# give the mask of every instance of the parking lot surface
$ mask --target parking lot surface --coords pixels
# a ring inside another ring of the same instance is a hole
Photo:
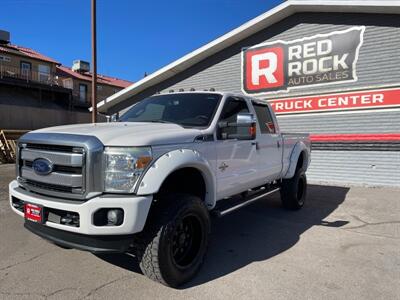
[[[302,211],[288,212],[280,208],[279,196],[269,197],[221,219],[214,219],[208,255],[199,275],[191,282],[180,289],[171,289],[153,282],[141,274],[133,257],[126,255],[108,255],[98,256],[82,251],[61,249],[28,232],[23,226],[23,219],[12,213],[8,203],[8,184],[14,177],[14,165],[0,165],[0,299],[322,299],[400,299],[400,189],[382,188],[340,187],[309,185],[308,202]]]

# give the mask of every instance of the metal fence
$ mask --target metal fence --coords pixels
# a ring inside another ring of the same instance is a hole
[[[17,79],[22,81],[26,81],[27,83],[31,82],[35,82],[43,84],[52,85],[59,85],[60,77],[55,75],[54,73],[48,73],[30,70],[31,69],[24,69],[19,67],[13,66],[8,66],[0,65],[0,79],[6,78],[13,79]]]

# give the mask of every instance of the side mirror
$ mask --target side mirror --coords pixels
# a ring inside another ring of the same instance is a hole
[[[252,113],[239,113],[237,116],[236,122],[227,122],[221,121],[218,125],[220,129],[220,137],[223,139],[227,139],[250,140],[254,140],[256,136],[256,121]],[[234,132],[232,132],[231,128],[235,128]]]
[[[255,120],[253,114],[249,113],[239,113],[237,116],[237,118],[236,123],[238,127],[246,127],[254,123],[255,125]]]
[[[119,118],[119,113],[114,113],[116,114],[112,114],[110,117],[110,121],[113,122],[118,122]]]

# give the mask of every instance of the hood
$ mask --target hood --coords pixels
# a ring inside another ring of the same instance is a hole
[[[113,123],[81,124],[52,127],[33,131],[36,133],[56,133],[82,135],[95,136],[106,146],[146,146],[170,144],[185,143],[193,142],[195,137],[202,133],[200,129],[184,128],[176,124],[155,123],[141,122],[117,122]]]

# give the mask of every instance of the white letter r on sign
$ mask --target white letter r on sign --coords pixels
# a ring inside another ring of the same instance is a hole
[[[254,85],[259,85],[261,75],[262,76],[264,76],[268,82],[269,83],[276,83],[277,81],[276,77],[274,76],[274,72],[276,72],[277,68],[278,58],[276,54],[272,52],[266,52],[268,53],[256,54],[251,57],[252,76],[251,78],[253,86]],[[264,68],[260,68],[260,62],[262,61],[269,61],[268,66]]]

